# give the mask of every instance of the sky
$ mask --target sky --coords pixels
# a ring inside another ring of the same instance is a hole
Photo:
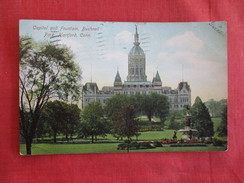
[[[126,81],[128,70],[128,54],[133,46],[135,30],[135,26],[137,26],[139,37],[140,47],[144,50],[146,57],[146,70],[147,80],[151,81],[158,71],[164,86],[168,86],[175,90],[181,81],[187,81],[191,88],[193,102],[198,95],[204,102],[210,99],[220,100],[227,97],[227,37],[226,22],[205,22],[171,23],[144,23],[132,22],[128,23],[122,22],[102,22],[70,21],[27,20],[20,20],[20,35],[29,35],[37,42],[53,41],[58,44],[65,44],[72,50],[75,56],[75,62],[80,66],[82,73],[82,84],[92,81],[97,83],[100,90],[104,86],[112,86],[117,72],[119,71],[122,81]],[[61,35],[61,37],[55,37],[55,35]]]

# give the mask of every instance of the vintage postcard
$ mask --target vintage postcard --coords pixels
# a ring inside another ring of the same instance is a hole
[[[227,22],[154,23],[138,22],[104,22],[33,20],[20,20],[19,37],[20,57],[19,88],[20,128],[20,154],[25,155],[91,153],[122,153],[145,152],[187,151],[227,151]]]

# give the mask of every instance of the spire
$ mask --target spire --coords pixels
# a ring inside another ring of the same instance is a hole
[[[156,82],[161,82],[161,79],[159,75],[158,71],[157,71],[155,79]]]
[[[114,83],[114,87],[122,87],[122,83],[120,75],[118,70],[117,69],[117,73],[115,77]]]
[[[139,39],[139,35],[137,31],[137,26],[135,24],[136,30],[136,32],[134,36],[134,42],[135,40],[134,44],[135,46],[139,46],[140,44]]]
[[[118,69],[117,72],[115,79],[115,82],[122,82],[121,79]]]
[[[152,82],[154,86],[162,86],[162,82],[159,74],[157,70],[156,76],[154,77],[153,78]]]

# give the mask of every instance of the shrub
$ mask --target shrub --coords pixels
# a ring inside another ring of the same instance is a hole
[[[219,139],[215,138],[214,140],[213,138],[213,145],[216,146],[223,146],[225,142]]]
[[[154,141],[153,143],[155,147],[164,147],[161,145],[163,144],[158,141]]]

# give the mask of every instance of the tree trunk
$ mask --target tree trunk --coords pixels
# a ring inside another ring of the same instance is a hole
[[[72,142],[73,140],[72,133],[71,135],[70,133],[70,138],[69,138]]]
[[[151,117],[151,115],[147,115],[149,122],[151,122],[152,115]]]
[[[26,140],[26,153],[27,155],[31,155],[31,148],[32,140],[29,136]]]
[[[129,154],[131,140],[130,137],[127,137],[128,141],[127,139],[127,151]]]
[[[92,143],[94,143],[94,136],[92,134]]]
[[[54,140],[53,138],[54,142],[55,144],[57,142],[56,137],[57,134],[55,130],[54,132],[54,138],[53,136]]]
[[[148,117],[150,125],[150,132],[152,129],[152,116],[150,115],[148,115]]]

